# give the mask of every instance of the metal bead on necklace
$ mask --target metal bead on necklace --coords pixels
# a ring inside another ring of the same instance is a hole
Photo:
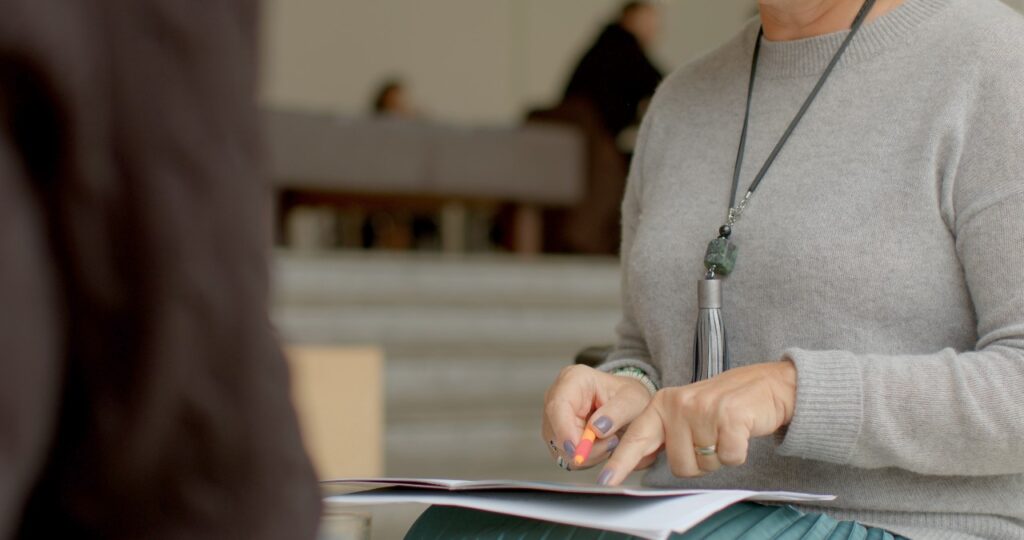
[[[749,123],[752,97],[763,29],[759,31],[755,44],[748,87],[745,115],[734,170],[730,203],[725,224],[720,227],[719,236],[710,242],[705,253],[704,264],[707,272],[704,278],[698,282],[698,303],[699,311],[694,340],[694,363],[693,382],[709,379],[730,368],[725,328],[721,310],[722,306],[721,279],[734,271],[737,259],[737,247],[730,239],[734,227],[741,217],[753,194],[784,145],[817,96],[877,0],[866,0],[852,23],[850,31],[834,55],[809,95],[758,172],[744,196],[737,205],[736,198]]]

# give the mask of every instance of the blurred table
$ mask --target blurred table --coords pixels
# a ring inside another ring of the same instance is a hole
[[[542,209],[573,206],[583,198],[585,187],[585,148],[582,136],[572,128],[555,125],[534,124],[517,127],[459,127],[430,122],[353,117],[291,111],[271,110],[264,114],[265,128],[270,154],[270,179],[278,195],[277,212],[279,226],[289,206],[300,204],[345,204],[427,206],[442,208],[442,243],[446,251],[461,251],[465,222],[465,205],[480,202],[512,204],[515,208],[513,235],[516,252],[536,252],[541,249]]]

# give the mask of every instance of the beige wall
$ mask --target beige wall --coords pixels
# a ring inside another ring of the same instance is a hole
[[[348,113],[365,111],[378,81],[392,74],[400,75],[410,83],[415,98],[430,117],[464,123],[515,122],[528,107],[547,104],[557,97],[573,63],[620,4],[621,0],[267,0],[264,18],[264,101],[274,105]],[[665,3],[666,36],[656,54],[662,66],[668,70],[729,37],[753,12],[754,0],[674,0]]]
[[[352,113],[365,112],[376,84],[388,75],[400,75],[411,84],[414,97],[431,118],[462,123],[515,122],[528,107],[547,104],[556,98],[575,60],[603,24],[611,17],[621,0],[266,0],[263,99],[268,104],[297,108]],[[755,13],[754,0],[663,0],[667,32],[655,55],[664,69],[675,67],[728,38]],[[1004,0],[1015,7],[1024,11],[1024,0]]]

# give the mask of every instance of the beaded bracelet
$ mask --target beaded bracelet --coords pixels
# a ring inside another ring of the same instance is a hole
[[[614,375],[632,378],[642,383],[652,396],[657,392],[658,388],[644,370],[631,366],[618,368],[610,373]]]

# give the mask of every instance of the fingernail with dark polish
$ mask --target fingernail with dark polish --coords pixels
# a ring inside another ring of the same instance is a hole
[[[617,436],[612,436],[608,441],[607,450],[610,454],[618,445],[620,441],[618,437]]]
[[[608,431],[612,426],[612,420],[606,416],[602,416],[593,422],[593,426],[599,431],[603,434],[608,432]]]
[[[604,469],[598,478],[598,484],[602,486],[606,486],[611,480],[614,473],[611,469]]]
[[[575,446],[572,442],[573,441],[568,441],[568,440],[564,442],[563,447],[565,451],[568,455],[573,456],[575,453]]]

